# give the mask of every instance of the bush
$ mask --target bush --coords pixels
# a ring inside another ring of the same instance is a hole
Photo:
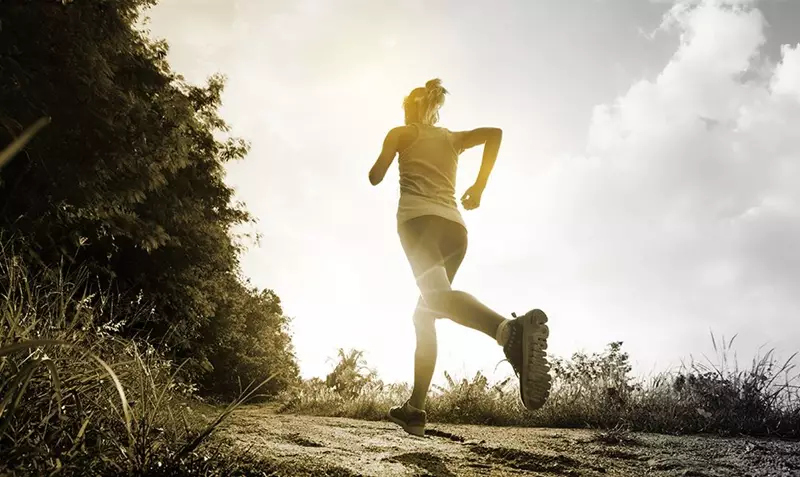
[[[515,404],[517,399],[517,389],[510,386],[511,378],[506,379],[494,385],[490,385],[488,379],[480,372],[476,373],[472,380],[463,379],[459,382],[452,378],[449,373],[445,371],[446,386],[434,386],[434,394],[429,398],[428,411],[431,419],[447,422],[469,424],[502,425],[514,422],[515,414],[519,412]]]
[[[692,417],[698,431],[713,431],[725,434],[734,433],[777,435],[798,434],[798,415],[800,411],[797,392],[790,374],[793,369],[792,360],[796,357],[796,353],[782,363],[777,361],[772,350],[754,359],[749,369],[740,370],[737,363],[729,365],[728,356],[736,336],[726,343],[724,339],[720,348],[712,334],[712,342],[719,359],[716,363],[692,363],[689,368],[678,373],[672,381],[672,388],[682,406]]]
[[[371,420],[382,419],[390,406],[398,403],[400,399],[406,399],[410,389],[407,384],[395,384],[387,385],[377,378],[377,373],[366,366],[363,351],[353,349],[346,351],[340,348],[337,354],[338,360],[324,381],[316,378],[298,382],[279,395],[280,412],[290,412],[301,409],[303,413],[314,415],[342,417],[359,417]]]
[[[531,413],[521,405],[516,378],[507,378],[493,385],[479,372],[470,380],[457,380],[445,371],[446,386],[433,386],[428,399],[427,411],[430,422],[571,428],[572,427],[675,433],[713,432],[723,435],[742,434],[760,436],[800,437],[800,399],[790,363],[794,356],[782,363],[777,361],[772,352],[754,361],[749,370],[727,367],[731,341],[719,351],[719,365],[693,362],[672,373],[665,372],[649,379],[633,379],[628,355],[622,351],[622,342],[613,342],[601,353],[576,353],[569,359],[551,357],[554,381],[550,398],[542,409]],[[282,411],[380,420],[385,418],[388,408],[409,398],[410,388],[407,384],[385,385],[375,377],[373,382],[352,399],[343,397],[317,378],[307,381],[283,395]]]

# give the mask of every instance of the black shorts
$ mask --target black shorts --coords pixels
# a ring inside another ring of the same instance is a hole
[[[414,218],[398,225],[398,232],[401,244],[409,261],[414,275],[417,280],[429,270],[439,266],[444,267],[447,273],[448,280],[452,283],[459,267],[465,256],[468,243],[466,230],[461,224],[438,216],[427,215]]]

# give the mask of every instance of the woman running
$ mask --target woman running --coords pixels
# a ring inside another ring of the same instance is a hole
[[[408,259],[421,294],[413,318],[416,334],[414,381],[412,394],[406,402],[389,410],[389,418],[409,433],[423,437],[426,423],[426,399],[434,371],[437,353],[435,319],[444,317],[464,326],[483,332],[499,344],[519,379],[521,400],[527,409],[534,410],[542,407],[549,394],[551,381],[545,353],[548,335],[547,316],[541,310],[535,309],[522,316],[508,319],[490,309],[468,293],[452,289],[451,285],[467,250],[467,229],[455,201],[455,188],[458,157],[464,150],[484,144],[482,164],[476,181],[460,199],[465,210],[477,209],[498,154],[503,132],[497,128],[481,128],[456,133],[436,125],[447,92],[439,79],[432,79],[423,87],[416,88],[404,99],[405,125],[391,129],[385,138],[381,153],[369,173],[370,184],[377,185],[382,181],[395,156],[399,153],[400,197],[397,212],[397,225],[400,242]]]

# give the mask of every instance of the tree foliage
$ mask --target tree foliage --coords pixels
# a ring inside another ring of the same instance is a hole
[[[134,26],[141,11],[155,4],[155,0],[22,0],[0,4],[0,144],[7,144],[27,126],[42,117],[51,117],[51,124],[0,171],[0,231],[15,238],[43,268],[63,263],[91,267],[94,287],[113,287],[119,297],[119,306],[147,310],[123,325],[123,334],[143,336],[178,358],[189,359],[188,370],[215,391],[229,392],[230,379],[211,379],[236,376],[245,381],[278,373],[277,388],[298,374],[284,316],[274,292],[257,290],[240,280],[239,261],[242,245],[232,238],[233,228],[252,219],[242,205],[233,202],[233,190],[224,183],[224,163],[246,156],[249,144],[229,134],[229,127],[218,115],[225,77],[213,75],[204,86],[190,85],[168,67],[166,42],[151,40]]]
[[[338,361],[332,371],[326,377],[325,384],[335,392],[341,396],[348,398],[352,398],[358,395],[366,385],[377,379],[377,373],[368,367],[364,355],[364,351],[353,349],[346,351],[342,348],[338,348]]]

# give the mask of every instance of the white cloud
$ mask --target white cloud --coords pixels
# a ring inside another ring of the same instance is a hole
[[[783,94],[793,96],[798,101],[800,101],[800,43],[793,47],[789,45],[783,45],[781,49],[783,61],[774,74],[772,84],[772,90],[775,94],[779,95]]]
[[[636,346],[657,355],[684,356],[706,343],[707,335],[695,336],[697,324],[722,332],[746,334],[741,345],[753,348],[766,342],[790,347],[800,342],[800,328],[786,325],[800,312],[800,190],[797,186],[800,169],[800,47],[784,46],[781,61],[766,74],[744,81],[743,72],[762,72],[758,54],[764,42],[765,21],[757,9],[740,7],[743,2],[705,2],[698,6],[683,2],[670,10],[663,22],[681,30],[681,44],[656,80],[638,82],[612,104],[597,106],[592,119],[586,155],[559,160],[538,185],[532,215],[537,236],[526,239],[548,244],[552,256],[571,256],[561,267],[570,267],[571,280],[590,283],[597,276],[596,297],[606,297],[629,324],[641,315],[641,326],[660,330],[667,319],[673,336],[692,336],[682,349],[669,353],[650,342],[641,342]]]
[[[691,6],[705,4],[715,6],[744,6],[756,4],[759,0],[650,0],[651,3],[659,4],[661,3],[681,5]],[[777,1],[784,1],[782,0],[774,0]]]

